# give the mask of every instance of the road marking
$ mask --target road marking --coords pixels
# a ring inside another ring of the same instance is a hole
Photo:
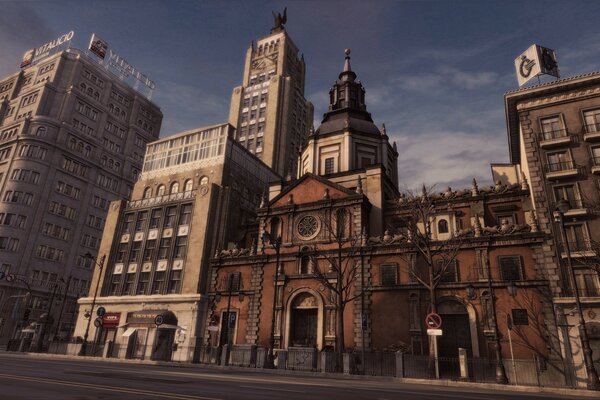
[[[295,390],[285,389],[281,389],[271,388],[252,386],[247,386],[241,385],[238,387],[243,388],[248,388],[256,390],[279,391],[286,392],[301,393],[306,393],[306,391]]]
[[[143,395],[153,397],[157,397],[180,400],[223,400],[218,398],[203,397],[181,394],[160,392],[156,392],[145,390],[100,385],[83,383],[77,383],[66,381],[62,381],[54,379],[49,379],[32,377],[11,375],[5,374],[0,374],[0,377],[8,379],[51,384],[57,385],[79,387],[108,391],[128,393]]]

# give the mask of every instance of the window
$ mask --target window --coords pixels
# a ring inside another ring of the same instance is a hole
[[[142,241],[136,241],[132,243],[131,251],[129,257],[129,262],[136,262],[140,253]]]
[[[571,209],[577,209],[583,207],[581,201],[579,197],[579,193],[575,185],[566,185],[562,186],[558,186],[554,187],[554,191],[555,197],[556,202],[563,200],[567,201],[569,204]]]
[[[127,249],[128,244],[126,243],[120,243],[118,247],[116,261],[118,262],[122,262],[125,260],[125,256]]]
[[[124,285],[123,286],[123,290],[122,294],[125,295],[133,295],[134,293],[132,292],[133,290],[135,279],[135,273],[127,273],[125,277]]]
[[[227,289],[233,291],[239,291],[241,287],[241,273],[239,272],[230,272],[232,273],[228,273],[228,277],[227,279],[228,285]]]
[[[11,174],[11,180],[14,180],[26,182],[34,184],[38,184],[40,177],[40,173],[36,171],[23,169],[14,169]]]
[[[184,258],[187,245],[187,236],[181,236],[176,238],[174,250],[173,254],[173,258]]]
[[[117,295],[119,286],[120,286],[122,274],[113,274],[110,286],[110,295],[115,296],[113,295]]]
[[[515,281],[522,280],[522,275],[521,256],[500,256],[498,259],[500,269],[500,273],[502,280],[507,281]]]
[[[332,157],[330,158],[326,158],[325,161],[325,174],[332,174],[334,171],[334,158]]]
[[[175,223],[176,213],[176,206],[171,206],[166,208],[165,219],[164,227],[173,227]]]
[[[15,238],[7,237],[0,237],[0,251],[3,251],[14,252],[18,251],[19,245],[19,239]]]
[[[438,225],[438,233],[447,233],[449,232],[448,221],[445,219],[440,219],[438,222],[437,227]]]
[[[168,259],[169,249],[171,245],[171,238],[162,238],[160,242],[159,250],[158,255],[158,259]]]
[[[152,259],[154,255],[156,248],[156,240],[148,240],[145,247],[144,251],[143,258],[144,261],[148,261]]]
[[[380,285],[386,286],[387,285],[394,285],[398,284],[398,278],[397,269],[398,269],[396,264],[381,264],[380,267]]]
[[[600,287],[598,277],[598,272],[592,269],[580,269],[575,272],[577,284],[578,288],[580,292],[579,295],[586,297],[594,297],[600,295]]]
[[[178,182],[174,182],[171,184],[170,193],[171,194],[173,194],[178,193],[179,189],[179,185]]]
[[[569,152],[564,152],[547,153],[548,165],[548,171],[551,172],[561,171],[574,168],[574,165],[572,161]]]
[[[441,271],[443,267],[447,264],[446,270],[442,272],[439,278],[439,283],[448,283],[459,282],[458,268],[456,260],[447,261],[443,260],[438,260],[438,271]]]
[[[192,208],[192,204],[185,204],[181,206],[179,225],[186,225],[190,223],[191,217]]]
[[[280,219],[277,217],[273,217],[270,224],[271,226],[270,232],[271,240],[272,242],[277,239],[280,235],[281,230],[280,228],[281,222],[280,224]]]
[[[163,185],[159,185],[157,191],[157,196],[163,196],[165,193],[165,186]]]
[[[569,247],[571,251],[585,251],[590,249],[590,243],[585,232],[583,224],[571,224],[565,226]]]
[[[170,277],[168,287],[168,294],[176,294],[180,292],[181,285],[182,271],[183,270],[173,270]]]
[[[165,280],[165,275],[166,275],[165,271],[156,271],[154,277],[152,284],[152,287],[151,294],[160,294]]]
[[[141,272],[139,278],[136,294],[141,295],[145,294],[148,287],[149,282],[150,278],[150,272]]]
[[[545,140],[553,139],[566,136],[566,131],[563,127],[562,120],[558,117],[552,117],[550,118],[545,118],[540,120],[543,138]]]
[[[158,228],[159,225],[162,212],[162,209],[153,209],[151,212],[151,216],[150,220],[149,229],[153,229]]]
[[[594,110],[584,111],[585,131],[589,133],[600,131],[600,109],[596,109]]]
[[[140,231],[144,230],[148,216],[148,211],[142,211],[138,213],[136,222],[135,227],[135,231]]]

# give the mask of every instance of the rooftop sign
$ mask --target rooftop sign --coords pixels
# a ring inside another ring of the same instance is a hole
[[[74,30],[64,34],[53,40],[42,45],[37,48],[28,50],[24,55],[20,66],[23,68],[33,64],[50,55],[55,53],[59,50],[63,48],[64,45],[70,43],[74,36]]]
[[[514,63],[517,75],[519,86],[522,86],[533,78],[543,74],[551,75],[558,78],[559,76],[558,64],[557,64],[555,51],[535,44],[534,44],[528,48],[528,49],[515,59]]]

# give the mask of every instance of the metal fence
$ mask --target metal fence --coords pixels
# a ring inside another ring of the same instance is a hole
[[[397,352],[364,352],[356,351],[345,353],[340,357],[339,353],[331,351],[319,351],[314,348],[290,348],[286,350],[275,349],[275,368],[293,371],[306,371],[326,373],[341,373],[374,376],[387,376],[405,378],[432,379],[457,380],[487,383],[496,383],[497,360],[486,358],[465,358],[462,365],[459,358],[440,357],[436,359],[426,355],[414,355]],[[252,345],[234,345],[228,351],[226,346],[219,347],[209,346],[179,346],[175,344],[167,348],[159,348],[155,346],[129,346],[110,342],[102,343],[87,342],[85,355],[95,357],[148,360],[175,362],[190,362],[215,365],[227,365],[250,368],[264,368],[268,349]],[[504,360],[504,368],[510,384],[527,386],[575,388],[582,385],[585,374],[584,365],[578,365],[562,360],[550,360],[536,358],[527,360]],[[80,355],[82,345],[82,341],[54,341],[49,343],[46,351],[51,354]],[[30,351],[32,344],[19,340],[11,340],[7,347],[7,351]],[[596,367],[600,370],[600,362]]]

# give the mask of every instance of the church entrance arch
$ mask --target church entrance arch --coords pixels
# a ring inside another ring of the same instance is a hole
[[[322,345],[322,302],[319,296],[311,291],[306,290],[298,293],[289,300],[287,309],[288,311],[286,320],[287,342],[287,347],[303,347],[320,348]]]
[[[471,331],[469,315],[466,306],[457,300],[448,299],[438,305],[438,313],[442,318],[443,323],[442,325],[443,335],[438,338],[438,351],[439,357],[447,357],[458,358],[458,349],[462,348],[466,349],[469,357],[473,356],[472,348]]]

